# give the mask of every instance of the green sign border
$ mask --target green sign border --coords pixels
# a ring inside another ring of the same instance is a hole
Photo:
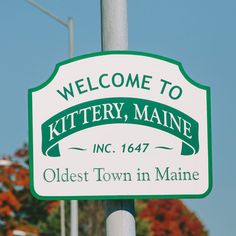
[[[72,58],[61,62],[56,65],[54,70],[52,74],[47,81],[40,85],[34,88],[28,90],[28,114],[29,136],[29,152],[30,160],[29,158],[30,166],[30,190],[33,196],[38,199],[43,200],[94,200],[117,199],[152,199],[156,198],[161,199],[179,199],[204,198],[211,192],[212,188],[212,148],[211,125],[211,106],[210,97],[211,99],[210,87],[200,84],[190,78],[185,71],[181,63],[175,60],[171,59],[161,56],[145,52],[129,51],[108,51],[104,52],[98,52],[84,55]],[[33,92],[38,91],[45,87],[53,80],[57,73],[60,67],[67,64],[75,61],[82,60],[87,58],[96,57],[107,55],[118,55],[132,55],[148,57],[161,60],[177,65],[182,74],[186,79],[189,82],[195,86],[206,91],[207,93],[207,108],[208,138],[208,184],[209,182],[208,188],[206,192],[202,194],[190,194],[150,195],[138,195],[100,196],[44,196],[38,195],[34,188],[34,182],[33,175],[34,177],[33,162],[33,124],[32,101],[32,96]]]

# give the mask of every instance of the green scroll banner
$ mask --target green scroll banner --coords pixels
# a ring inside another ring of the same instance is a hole
[[[82,130],[102,125],[117,124],[130,124],[147,126],[156,129],[161,130],[177,137],[182,140],[182,146],[181,155],[189,155],[196,154],[199,150],[198,125],[197,121],[180,111],[176,109],[166,105],[153,101],[136,98],[117,97],[115,98],[109,98],[94,100],[76,105],[60,112],[42,124],[42,151],[45,156],[56,157],[60,157],[59,143],[62,139]]]

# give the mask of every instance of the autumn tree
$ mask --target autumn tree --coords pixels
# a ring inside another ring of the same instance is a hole
[[[170,200],[157,199],[155,200],[141,200],[137,201],[137,210],[138,232],[138,236],[192,236],[208,236],[207,232],[205,228],[196,215],[187,208],[182,201],[174,199]]]
[[[32,197],[29,190],[28,148],[25,144],[21,149],[17,150],[13,156],[5,156],[1,158],[2,163],[8,163],[6,164],[0,165],[0,222],[2,227],[0,227],[0,235],[12,235],[12,231],[15,229],[22,230],[33,233],[38,234],[38,230],[37,225],[40,221],[44,221],[51,211],[58,203],[54,201],[39,201]]]

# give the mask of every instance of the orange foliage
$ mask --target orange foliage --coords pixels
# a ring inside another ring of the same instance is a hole
[[[39,235],[39,231],[35,226],[29,225],[19,225],[15,227],[15,230],[20,230],[28,233],[32,233],[36,235]]]
[[[7,228],[6,232],[6,236],[13,236],[14,234],[13,235],[14,230],[17,230],[22,231],[26,233],[28,234],[26,235],[31,235],[31,234],[35,235],[39,235],[39,231],[36,226],[30,225],[26,222],[24,220],[20,220],[16,226],[16,222],[13,222],[11,221]]]
[[[58,201],[50,201],[47,206],[47,209],[48,213],[51,213],[54,209],[60,205],[60,202]]]
[[[20,157],[27,157],[28,155],[28,149],[26,145],[25,144],[23,148],[18,150],[15,152],[15,156]]]
[[[20,208],[20,204],[19,202],[12,192],[8,191],[9,192],[4,192],[0,193],[0,216],[5,217],[7,217],[11,215],[14,211],[18,211]]]
[[[30,213],[26,211],[30,209],[27,205],[31,197],[31,193],[29,191],[29,180],[28,157],[28,148],[26,144],[24,147],[16,151],[14,157],[9,156],[5,156],[1,158],[1,159],[6,161],[7,165],[5,166],[0,166],[0,218],[4,225],[4,231],[0,229],[0,234],[4,232],[4,235],[11,236],[14,229],[22,230],[23,231],[33,233],[38,236],[38,230],[36,226],[32,226],[29,222],[20,220],[19,216],[22,214],[30,219],[29,217]],[[59,205],[59,201],[49,201],[42,205],[42,211],[50,213]]]
[[[140,201],[143,206],[142,210],[138,213],[138,217],[143,220],[145,220],[149,222],[150,235],[155,236],[168,236],[172,235],[177,236],[206,236],[207,234],[202,224],[199,220],[194,214],[189,211],[182,201],[178,200],[150,200],[146,201]]]

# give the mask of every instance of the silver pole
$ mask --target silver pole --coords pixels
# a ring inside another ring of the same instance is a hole
[[[127,4],[127,0],[101,0],[102,38],[102,51],[115,50],[128,50],[128,31]],[[134,200],[110,200],[106,202],[106,232],[107,236],[135,236],[136,234],[135,230],[134,207]]]
[[[73,236],[77,236],[79,235],[78,228],[78,201],[76,200],[72,200],[70,201],[71,215],[71,230],[70,235]],[[74,55],[74,27],[73,20],[70,16],[67,23],[69,35],[69,56],[71,59]]]
[[[72,200],[70,201],[70,205],[71,223],[71,228],[70,235],[73,236],[77,236],[79,235],[78,224],[78,201],[76,200]],[[67,23],[68,30],[69,34],[69,56],[71,59],[74,55],[74,28],[73,19],[70,17],[69,16]]]
[[[63,20],[58,17],[45,8],[40,5],[39,4],[32,0],[25,0],[39,10],[55,20],[61,24],[67,27],[67,23]]]
[[[127,5],[127,0],[101,0],[101,4],[102,26],[102,51],[117,50],[127,50],[128,48],[128,28]]]
[[[70,201],[71,205],[71,236],[78,236],[78,201],[76,200],[72,200]]]
[[[26,0],[26,1],[39,10],[55,20],[62,25],[66,27],[67,27],[69,34],[69,56],[70,58],[74,56],[74,28],[73,19],[69,17],[67,22],[61,19],[52,13],[48,10],[37,3],[33,0]],[[70,202],[71,204],[71,236],[78,236],[78,203],[75,199]],[[61,236],[65,236],[65,203],[62,199],[60,202],[61,226]]]
[[[66,235],[65,228],[65,202],[64,200],[60,200],[60,213],[61,223],[60,221],[61,225],[61,236],[65,236]]]
[[[71,59],[74,55],[74,27],[73,18],[69,17],[67,23],[68,30],[69,34],[69,56]]]

